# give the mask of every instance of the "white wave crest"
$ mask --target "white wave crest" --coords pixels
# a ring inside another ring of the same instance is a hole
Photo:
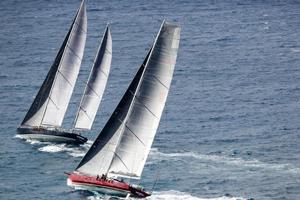
[[[230,197],[225,196],[219,197],[205,198],[197,197],[187,193],[171,190],[169,191],[154,192],[151,197],[149,197],[146,199],[153,200],[245,200],[245,198],[237,197]]]
[[[33,145],[36,144],[40,144],[44,143],[37,140],[29,139],[28,139],[22,136],[23,135],[18,135],[18,134],[14,136],[14,138],[18,138],[24,140],[26,140],[24,141]]]
[[[155,149],[151,149],[150,157],[150,161],[146,164],[150,164],[154,162],[158,162],[164,160],[172,159],[187,158],[187,157],[192,158],[197,160],[214,162],[217,163],[222,163],[228,165],[232,165],[241,167],[256,168],[260,168],[272,170],[278,170],[291,173],[295,173],[300,174],[300,168],[298,168],[290,164],[272,164],[263,162],[255,159],[251,160],[245,160],[241,158],[235,157],[224,156],[216,155],[209,155],[201,154],[193,152],[168,153],[163,153],[154,148]]]
[[[38,150],[44,152],[54,153],[59,152],[65,152],[74,157],[82,157],[84,156],[86,152],[90,147],[93,142],[89,140],[88,142],[82,145],[76,147],[65,144],[59,144],[51,143],[47,143],[47,145],[39,148]]]
[[[291,48],[291,52],[298,53],[300,52],[300,48]]]
[[[54,153],[61,152],[65,152],[74,157],[83,157],[94,141],[88,140],[85,144],[78,146],[74,146],[65,144],[61,144],[48,142],[42,142],[37,140],[27,139],[23,137],[21,136],[23,135],[16,135],[13,137],[23,139],[27,142],[33,145],[35,145],[42,146],[38,148],[39,151],[44,152]]]
[[[246,200],[245,198],[237,197],[226,196],[216,197],[203,198],[194,196],[190,194],[183,192],[172,190],[168,191],[166,191],[154,192],[151,196],[146,198],[148,200]],[[98,200],[121,199],[125,199],[123,198],[117,198],[105,195],[96,192],[92,192],[95,194],[92,196],[88,196],[87,199],[90,200]],[[136,200],[136,198],[128,198],[131,200]]]

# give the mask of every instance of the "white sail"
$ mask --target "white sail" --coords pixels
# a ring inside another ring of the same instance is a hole
[[[164,21],[153,46],[144,63],[138,72],[118,106],[116,110],[94,143],[75,171],[86,174],[93,175],[104,173],[109,173],[109,176],[118,176],[135,178],[139,178],[141,174],[155,136],[168,93],[172,78],[176,60],[180,36],[180,27]],[[118,110],[119,105],[126,105],[126,107]],[[127,100],[126,104],[121,102]]]
[[[85,45],[87,28],[87,21],[86,10],[84,1],[82,1],[81,5],[65,39],[47,76],[34,101],[24,119],[21,125],[32,126],[53,126],[57,127],[61,126],[62,122],[70,100],[78,74],[82,59]]]
[[[90,130],[94,121],[98,109],[105,89],[108,77],[110,70],[112,55],[112,40],[111,35],[110,28],[111,27],[107,26],[96,56],[93,67],[91,70],[88,81],[86,85],[84,93],[80,104],[75,122],[74,129],[85,129]]]
[[[178,26],[165,22],[162,27],[145,68],[144,73],[140,81],[140,84],[132,104],[131,111],[128,116],[125,124],[125,128],[111,164],[109,172],[117,175],[135,178],[139,178],[141,174],[155,136],[167,97],[171,82],[176,61],[177,53],[179,45],[180,33],[180,29]]]

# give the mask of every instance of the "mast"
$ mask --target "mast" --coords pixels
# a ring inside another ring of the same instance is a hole
[[[91,129],[93,123],[103,95],[106,85],[108,77],[110,70],[112,55],[112,39],[111,34],[110,27],[111,26],[107,25],[96,55],[93,66],[90,73],[80,104],[74,123],[74,129],[89,130]]]
[[[85,4],[83,0],[79,8],[70,28],[58,53],[53,64],[50,69],[37,95],[25,117],[21,125],[30,126],[51,126],[60,127],[69,103],[74,87],[78,74],[83,54],[86,39],[87,21]]]
[[[170,87],[176,61],[179,44],[180,34],[180,26],[167,22],[163,22],[146,65],[144,73],[132,104],[132,107],[125,124],[126,128],[122,134],[121,140],[117,147],[115,154],[116,155],[112,161],[109,174],[119,176],[139,179],[143,169],[156,133],[165,104]]]
[[[180,27],[164,21],[154,43],[154,44],[136,75],[115,111],[88,152],[75,170],[80,173],[92,175],[109,172],[108,176],[117,176],[135,178],[140,178],[141,173],[150,150],[160,119],[164,107],[171,82],[175,65],[179,43],[180,33]]]
[[[163,26],[165,22],[165,20],[164,20],[155,39],[154,43],[144,61],[143,66],[142,64],[143,69],[137,85],[136,89],[133,94],[133,98],[131,102],[130,103],[129,109],[123,123],[122,124],[122,131],[124,135],[124,130],[125,132],[127,127],[128,128],[126,124],[129,114],[132,110],[133,104],[137,95],[137,91],[139,90],[141,83],[142,78],[143,78],[146,67],[153,52],[153,45],[154,47],[156,43],[159,35]],[[119,138],[114,154],[109,166],[108,170],[106,174],[113,174],[116,172],[112,171],[110,172],[113,162],[116,157],[122,162],[127,169],[129,169],[128,168],[124,162],[123,162],[121,157],[116,153],[116,151],[121,141],[121,138],[124,136],[122,135],[122,137],[120,137]],[[135,178],[134,175],[129,173],[130,174],[123,174],[123,177],[130,178]],[[118,173],[117,175],[122,176],[122,174]]]

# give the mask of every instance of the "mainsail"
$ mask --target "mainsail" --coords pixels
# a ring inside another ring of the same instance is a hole
[[[57,127],[61,126],[62,122],[70,100],[74,87],[79,71],[83,55],[86,40],[87,26],[86,6],[83,0],[70,28],[58,53],[53,64],[50,69],[35,99],[25,117],[21,125],[32,126],[53,126]]]
[[[85,129],[90,130],[92,126],[94,120],[105,89],[108,77],[110,70],[112,55],[112,39],[109,25],[107,26],[96,56],[93,67],[91,70],[88,81],[86,85],[84,93],[79,107],[75,121],[74,128],[77,129]]]
[[[114,112],[96,140],[82,160],[76,169],[77,172],[89,175],[106,174],[110,176],[115,176],[135,178],[140,178],[143,169],[158,127],[171,82],[176,61],[177,53],[179,45],[180,33],[180,27],[164,21],[154,43],[154,44],[132,82]]]

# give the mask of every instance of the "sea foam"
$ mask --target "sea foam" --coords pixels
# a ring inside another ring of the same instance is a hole
[[[159,162],[165,160],[179,159],[183,160],[186,158],[191,158],[195,160],[203,161],[207,161],[217,163],[221,163],[227,165],[242,167],[249,168],[259,168],[269,170],[275,170],[290,173],[295,173],[300,174],[300,168],[296,167],[291,164],[279,164],[267,163],[260,161],[256,159],[249,160],[245,160],[241,158],[237,157],[231,157],[223,155],[209,155],[192,152],[186,151],[188,152],[170,153],[163,153],[159,151],[156,148],[152,148],[150,154],[150,158],[147,164],[151,164],[157,162]]]
[[[168,191],[153,192],[153,193],[151,196],[146,198],[148,200],[246,200],[245,198],[239,197],[224,196],[218,197],[197,197],[191,194],[183,192],[172,190]],[[94,195],[92,196],[88,196],[87,199],[90,200],[105,200],[126,199],[124,198],[117,198],[111,197],[94,192]],[[128,198],[131,200],[138,200],[135,198]]]
[[[70,155],[74,157],[83,157],[87,151],[90,147],[93,142],[89,140],[90,141],[86,141],[88,142],[84,144],[79,146],[73,146],[65,144],[46,143],[48,144],[37,149],[39,150],[39,151],[52,153],[61,152],[65,152]]]

